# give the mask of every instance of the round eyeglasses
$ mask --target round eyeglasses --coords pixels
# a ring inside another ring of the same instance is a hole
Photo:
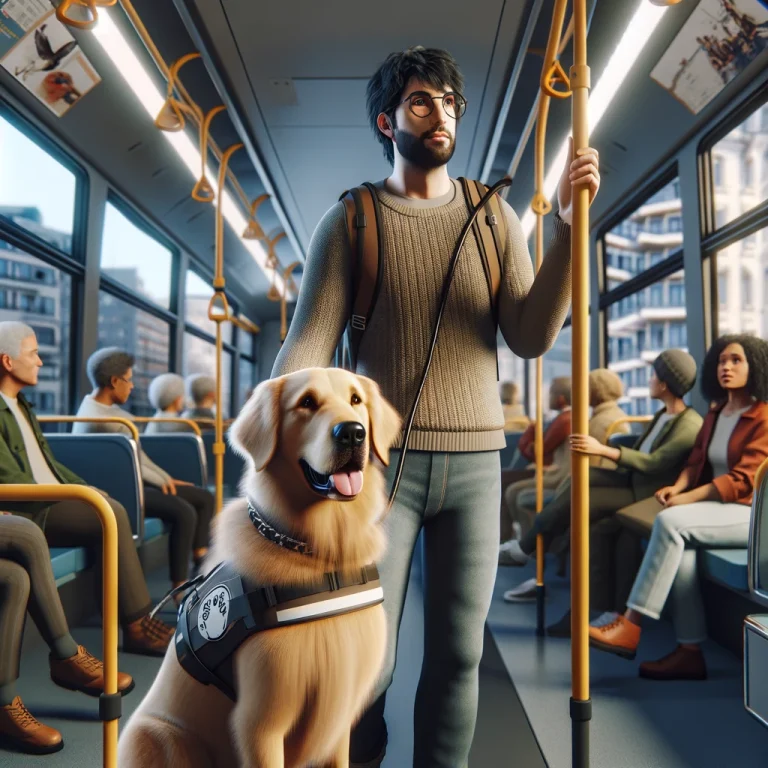
[[[408,103],[410,111],[416,116],[420,118],[428,117],[434,110],[434,102],[442,99],[444,111],[451,117],[457,119],[463,116],[466,110],[467,102],[465,98],[456,92],[448,92],[441,96],[432,96],[425,92],[419,91],[411,94],[397,105]]]

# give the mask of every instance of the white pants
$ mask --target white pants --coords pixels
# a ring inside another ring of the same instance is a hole
[[[706,639],[706,624],[697,571],[696,552],[697,547],[712,548],[747,547],[751,510],[749,505],[704,501],[665,509],[656,517],[648,547],[627,604],[629,608],[657,620],[671,591],[673,599],[673,619],[678,643],[699,643]]]

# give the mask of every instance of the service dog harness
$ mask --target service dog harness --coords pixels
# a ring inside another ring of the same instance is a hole
[[[213,685],[234,701],[238,700],[234,684],[233,658],[235,652],[246,639],[257,632],[344,614],[382,603],[383,594],[376,565],[370,564],[354,573],[345,575],[338,572],[327,573],[316,583],[299,587],[260,585],[242,577],[231,564],[225,561],[219,564],[203,581],[188,592],[179,609],[175,645],[179,663],[193,678],[206,685]],[[277,531],[264,520],[250,500],[248,506],[251,520],[261,535],[280,546],[304,554],[312,555],[308,545]]]

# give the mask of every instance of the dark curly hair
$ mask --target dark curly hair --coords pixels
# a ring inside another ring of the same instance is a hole
[[[366,105],[369,121],[377,139],[383,146],[384,154],[390,164],[394,164],[394,152],[392,141],[379,130],[377,120],[379,114],[384,113],[390,116],[394,123],[394,111],[402,98],[404,89],[410,78],[415,77],[437,90],[447,87],[459,93],[463,93],[464,80],[453,57],[446,50],[416,46],[405,51],[390,54],[374,74],[368,84],[366,94]]]
[[[704,397],[709,401],[721,401],[727,398],[727,391],[719,383],[717,375],[718,362],[721,353],[729,344],[740,344],[744,350],[749,367],[748,381],[746,387],[750,395],[762,402],[768,402],[768,342],[755,336],[743,334],[722,336],[715,341],[706,354],[702,368],[701,387]]]

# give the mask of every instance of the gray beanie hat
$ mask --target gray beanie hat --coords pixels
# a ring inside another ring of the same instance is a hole
[[[184,380],[180,375],[173,373],[166,373],[154,378],[149,386],[148,395],[150,402],[155,409],[164,410],[180,397],[184,397],[185,389]]]
[[[697,366],[693,357],[685,351],[678,349],[669,349],[661,353],[653,362],[653,366],[659,379],[668,386],[673,395],[681,398],[692,389],[696,381]]]
[[[186,390],[188,398],[198,405],[210,394],[215,394],[216,386],[216,382],[215,378],[202,374],[192,374],[186,378]]]

